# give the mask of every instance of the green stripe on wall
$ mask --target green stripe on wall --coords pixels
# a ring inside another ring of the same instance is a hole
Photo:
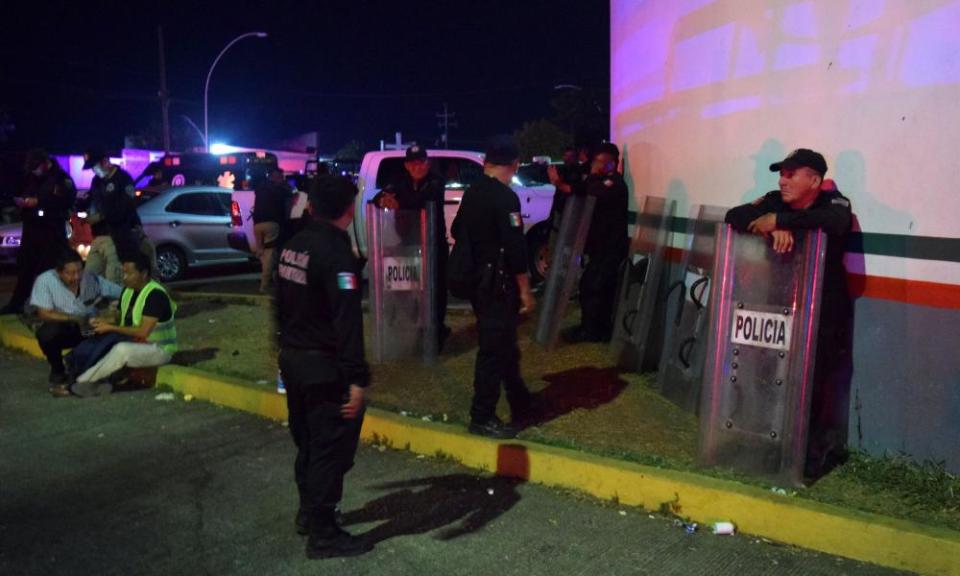
[[[848,252],[884,256],[890,256],[922,260],[933,260],[955,262],[960,262],[960,238],[949,238],[862,232],[850,233],[846,248]],[[686,233],[692,220],[684,217],[675,217],[670,220],[670,231],[677,233]],[[631,221],[636,221],[637,212],[631,210],[629,217]],[[705,227],[701,224],[698,229],[709,232],[710,223]]]

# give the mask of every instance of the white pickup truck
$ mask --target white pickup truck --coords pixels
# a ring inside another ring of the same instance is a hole
[[[536,281],[541,278],[543,266],[540,260],[549,235],[549,225],[548,220],[555,188],[541,178],[527,179],[522,171],[515,179],[512,187],[520,199],[524,224],[529,248],[531,273]],[[438,149],[427,151],[434,171],[446,181],[444,209],[448,239],[452,240],[449,230],[456,215],[464,191],[482,175],[483,156],[480,152]],[[404,150],[367,152],[361,163],[357,183],[359,190],[357,201],[356,222],[351,231],[362,254],[366,254],[365,206],[380,190],[403,172]],[[233,195],[233,210],[234,228],[231,245],[244,245],[253,250],[252,218],[253,193],[249,191],[235,191]],[[302,209],[303,197],[298,203]]]

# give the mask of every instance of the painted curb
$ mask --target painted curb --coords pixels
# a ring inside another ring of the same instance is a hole
[[[665,504],[677,514],[704,524],[720,521],[732,521],[742,532],[810,549],[894,568],[934,575],[960,575],[960,532],[775,494],[750,486],[686,472],[666,470],[524,441],[499,442],[467,434],[462,427],[407,418],[370,407],[364,422],[362,437],[381,444],[430,456],[447,455],[467,466],[546,485],[579,490],[604,499],[615,499],[623,504],[657,510]],[[286,420],[286,399],[269,388],[256,387],[244,381],[179,366],[165,366],[158,370],[157,385],[168,386],[177,392],[276,420]],[[14,317],[0,317],[0,340],[6,346],[42,357],[35,340]]]

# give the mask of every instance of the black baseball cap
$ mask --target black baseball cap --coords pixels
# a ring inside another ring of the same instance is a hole
[[[769,169],[773,172],[778,172],[783,169],[793,169],[801,167],[807,167],[819,173],[821,177],[827,172],[827,164],[823,156],[819,153],[809,149],[800,148],[793,151],[782,161],[770,165]]]
[[[405,156],[405,161],[412,161],[425,160],[428,158],[426,149],[416,144],[414,144],[406,149]]]
[[[109,157],[102,148],[96,147],[91,147],[86,150],[84,154],[84,163],[82,167],[83,170],[91,169],[103,159]]]
[[[502,135],[490,139],[487,143],[485,150],[485,162],[491,164],[509,166],[518,160],[520,155],[518,147],[515,140],[512,136]]]
[[[31,172],[37,168],[42,163],[49,159],[49,154],[44,149],[36,148],[28,151],[26,155],[24,167],[25,167],[26,171]]]

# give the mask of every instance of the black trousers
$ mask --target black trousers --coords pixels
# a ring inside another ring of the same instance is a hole
[[[449,247],[445,241],[440,243],[437,248],[437,254],[435,266],[436,271],[435,282],[436,294],[435,299],[436,305],[435,318],[438,331],[442,331],[442,328],[445,324],[448,300],[447,281],[447,266]]]
[[[520,374],[520,355],[517,336],[519,297],[511,279],[507,279],[507,290],[497,290],[481,289],[471,302],[477,318],[479,342],[474,374],[474,394],[471,407],[471,417],[474,422],[483,423],[494,417],[502,383],[514,418],[530,408],[530,395]]]
[[[324,379],[329,373],[329,360],[312,351],[283,349],[280,354],[280,365],[287,391],[288,423],[297,451],[294,468],[301,508],[309,513],[311,531],[325,531],[333,520],[333,510],[341,500],[345,475],[353,466],[364,415],[352,420],[343,419],[339,412],[348,392],[347,384],[340,380]]]
[[[846,449],[849,422],[850,390],[853,370],[852,353],[852,318],[838,314],[839,318],[833,318],[821,323],[818,332],[817,351],[810,408],[807,458],[815,473],[818,464],[831,454]]]
[[[65,349],[72,348],[79,344],[83,339],[79,325],[74,322],[42,322],[35,333],[39,345],[51,367],[52,373],[65,373],[65,369],[62,354]]]
[[[581,308],[581,326],[584,336],[590,339],[601,340],[609,340],[612,334],[619,267],[625,255],[616,250],[609,253],[601,253],[590,256],[579,285],[579,297]]]

